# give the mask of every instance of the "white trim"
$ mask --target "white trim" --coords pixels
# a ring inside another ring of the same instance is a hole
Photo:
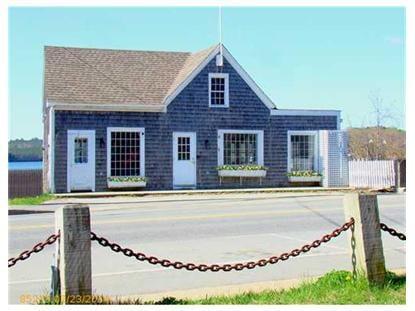
[[[261,178],[266,176],[266,170],[218,170],[218,175],[221,177],[259,177]]]
[[[87,104],[77,103],[57,102],[53,102],[47,101],[47,107],[53,107],[57,110],[70,111],[111,111],[136,112],[165,112],[165,108],[163,104],[145,105],[139,103],[133,104],[119,104],[91,103]]]
[[[253,91],[269,109],[274,109],[277,107],[276,106],[272,101],[256,83],[230,53],[224,45],[223,47],[223,54],[225,58],[235,70],[248,85]]]
[[[75,130],[71,129],[73,130],[67,130],[67,162],[67,192],[69,193],[71,192],[70,169],[70,156],[69,152],[71,151],[69,145],[70,147],[71,140],[70,142],[69,136],[74,134],[78,134],[81,136],[87,136],[92,135],[93,138],[90,141],[91,144],[88,143],[88,158],[91,154],[91,159],[92,159],[91,163],[90,163],[93,169],[93,174],[91,189],[92,192],[95,192],[96,167],[96,145],[95,147],[96,131],[94,130]]]
[[[180,83],[173,92],[172,92],[165,98],[163,103],[166,108],[194,78],[201,72],[203,68],[207,66],[212,59],[219,53],[219,45],[197,66],[188,76],[187,76],[185,80]]]
[[[208,95],[209,101],[209,107],[216,108],[228,108],[229,106],[229,74],[227,73],[209,73],[208,78],[208,82],[209,88],[208,86],[209,92],[209,97]],[[212,78],[224,78],[224,105],[212,105],[211,102],[211,82]]]
[[[264,131],[262,130],[257,130],[229,129],[221,130],[222,129],[218,130],[218,166],[220,166],[224,164],[224,145],[223,134],[257,134],[257,165],[264,165]]]
[[[166,107],[170,104],[179,93],[189,84],[216,55],[220,52],[221,46],[223,50],[223,56],[253,91],[269,109],[275,109],[276,107],[271,100],[240,65],[226,48],[224,45],[219,44],[203,61],[186,78],[172,93],[165,98],[164,103]]]
[[[289,182],[321,182],[322,180],[322,176],[289,176],[288,178]]]
[[[188,132],[178,131],[174,131],[172,134],[172,158],[173,164],[172,169],[172,173],[173,181],[172,179],[173,189],[189,188],[189,186],[195,188],[197,188],[197,133],[193,131]],[[191,137],[190,148],[190,150],[193,142],[194,148],[194,160],[191,159],[191,161],[194,161],[194,181],[195,181],[194,185],[180,185],[179,183],[177,186],[174,182],[174,168],[175,160],[177,156],[176,144],[177,138],[177,137],[181,136],[187,136]],[[192,143],[192,138],[194,138],[194,140]]]
[[[325,116],[334,116],[337,118],[337,122],[336,129],[340,131],[341,121],[342,121],[341,116],[341,111],[339,110],[332,110],[302,109],[275,109],[271,110],[271,116]]]
[[[53,107],[51,107],[48,112],[49,126],[48,148],[48,155],[49,161],[48,176],[49,180],[48,182],[49,190],[51,193],[55,193],[55,185],[54,176],[55,176],[54,172],[55,152],[55,112]]]
[[[310,135],[314,136],[314,171],[319,172],[319,142],[319,138],[318,131],[316,130],[309,130],[305,131],[295,130],[290,130],[288,131],[287,132],[287,172],[289,172],[292,170],[291,151],[291,136],[300,135]]]
[[[130,182],[116,182],[107,180],[107,187],[111,189],[126,188],[142,187],[146,187],[146,181]]]
[[[145,177],[145,128],[139,127],[108,127],[107,130],[107,141],[106,146],[107,150],[106,155],[107,153],[107,178],[112,176],[111,175],[111,132],[118,132],[116,131],[125,132],[137,132],[141,133],[140,142],[140,177]]]

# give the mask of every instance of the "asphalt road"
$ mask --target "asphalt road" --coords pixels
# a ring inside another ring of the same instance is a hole
[[[276,194],[256,194],[154,197],[133,198],[91,199],[92,230],[126,247],[148,254],[184,262],[209,263],[228,263],[254,260],[279,254],[301,246],[318,238],[344,223],[341,195],[321,195],[305,197],[282,197]],[[94,293],[113,296],[155,293],[167,291],[296,278],[319,275],[334,269],[352,269],[347,234],[343,234],[336,239],[308,253],[278,264],[239,272],[191,272],[149,265],[113,252],[93,242],[92,251],[93,285]],[[19,296],[46,294],[50,285],[50,266],[53,261],[54,246],[49,246],[43,251],[9,269],[9,303],[19,303]],[[54,213],[34,213],[9,216],[9,257],[16,255],[54,232]],[[381,221],[405,233],[405,194],[400,194],[378,196]],[[383,240],[387,268],[405,268],[405,243],[384,233]]]

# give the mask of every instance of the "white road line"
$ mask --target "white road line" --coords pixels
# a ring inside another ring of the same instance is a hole
[[[314,242],[310,240],[300,239],[292,237],[279,234],[273,233],[272,234],[272,235],[280,237],[285,239],[297,241],[301,243],[311,243]],[[341,247],[328,244],[326,244],[323,246],[330,248],[332,248],[342,250],[347,250],[347,248],[345,247]]]
[[[95,278],[111,276],[131,274],[142,273],[156,272],[171,271],[175,269],[171,268],[156,268],[154,269],[148,269],[130,270],[114,272],[110,272],[93,274],[92,277]],[[297,259],[302,259],[315,257],[328,256],[336,256],[350,253],[347,251],[340,251],[338,252],[333,252],[317,253],[313,254],[313,253],[298,256]],[[12,281],[7,284],[11,285],[26,284],[31,283],[35,283],[50,282],[50,279],[37,279],[33,280]],[[249,260],[247,259],[242,259],[229,262],[230,261],[224,262],[220,262],[217,264],[223,264],[227,263],[231,264],[241,262],[255,261],[259,258]],[[396,248],[389,248],[383,250],[387,252],[398,250],[405,250],[405,247],[400,247]]]
[[[275,233],[265,233],[261,234],[252,234],[240,235],[228,236],[220,237],[220,239],[229,238],[244,238],[249,237],[268,236],[274,236],[285,239],[290,240],[291,240],[303,243],[310,243],[314,240],[309,239],[311,240],[300,239],[288,236]],[[347,248],[345,247],[334,246],[332,245],[326,244],[325,247],[337,249],[342,250],[347,250]],[[218,237],[213,238],[214,239]]]

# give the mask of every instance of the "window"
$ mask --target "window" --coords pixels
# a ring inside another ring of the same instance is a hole
[[[74,145],[75,145],[74,150],[74,163],[77,164],[88,163],[88,139],[86,138],[75,138]]]
[[[238,165],[253,164],[257,164],[257,134],[245,134],[229,133],[224,135],[224,165]]]
[[[259,165],[263,165],[263,131],[249,130],[218,130],[218,165],[247,165],[252,164]]]
[[[144,129],[128,128],[109,128],[107,136],[108,142],[108,170],[109,176],[125,177],[126,176],[144,176]]]
[[[228,78],[228,74],[218,73],[209,73],[209,106],[214,107],[229,107],[228,93],[229,95]]]
[[[314,171],[317,169],[316,164],[316,137],[315,133],[298,133],[298,134],[292,132],[289,136],[289,152],[290,150],[289,159],[289,171],[307,171],[311,170]]]
[[[190,137],[178,137],[178,146],[177,144],[178,151],[177,149],[178,155],[178,160],[190,160]]]

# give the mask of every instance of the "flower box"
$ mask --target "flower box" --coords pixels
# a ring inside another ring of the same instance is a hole
[[[114,188],[112,189],[121,188],[132,188],[145,187],[146,185],[146,181],[145,177],[109,177],[107,181],[108,188]]]
[[[221,177],[265,177],[266,175],[266,170],[218,170],[218,175]]]
[[[322,178],[322,176],[289,176],[288,178],[289,182],[297,182],[301,183],[312,182],[321,182]]]

